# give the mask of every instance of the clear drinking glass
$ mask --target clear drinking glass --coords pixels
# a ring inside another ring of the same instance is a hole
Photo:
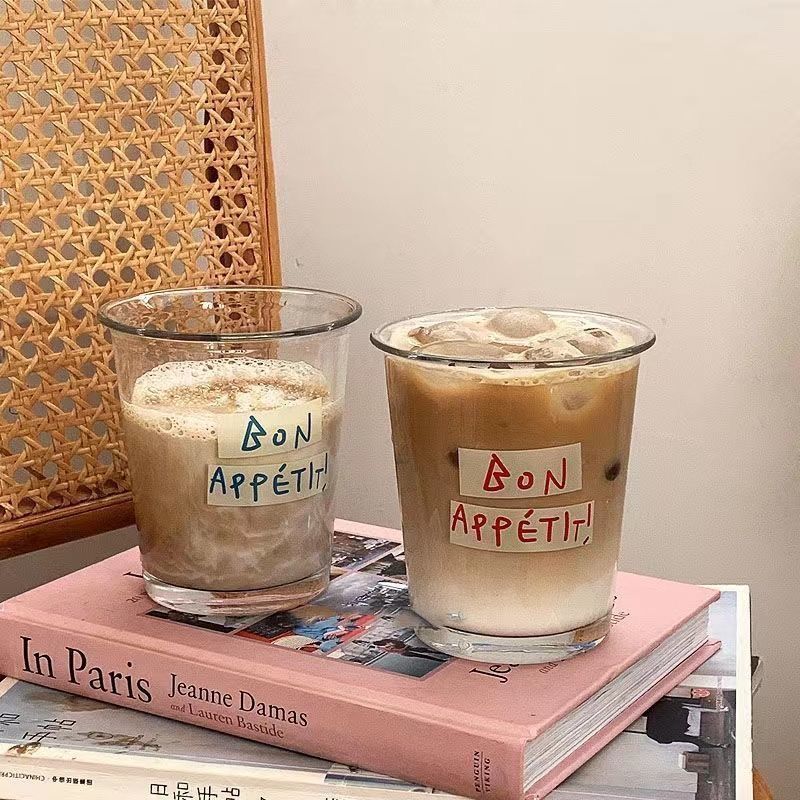
[[[428,645],[457,657],[505,663],[532,663],[563,659],[597,646],[609,631],[640,353],[654,344],[654,334],[641,323],[605,314],[569,310],[522,308],[481,308],[438,313],[392,322],[372,334],[372,341],[384,354],[411,603],[425,623],[417,633]]]
[[[156,291],[110,302],[101,309],[100,319],[112,332],[124,430],[146,590],[152,599],[166,607],[197,614],[248,615],[296,607],[319,595],[328,585],[332,529],[331,500],[335,481],[337,449],[345,388],[349,325],[361,315],[360,304],[344,296],[311,289],[260,287],[210,287]]]

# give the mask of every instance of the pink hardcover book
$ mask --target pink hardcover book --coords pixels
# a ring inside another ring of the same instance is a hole
[[[426,648],[413,634],[416,619],[409,609],[400,545],[387,530],[344,524],[344,548],[334,560],[336,576],[326,594],[303,608],[263,618],[192,617],[156,607],[144,593],[137,550],[129,551],[0,604],[0,673],[28,681],[421,783],[458,794],[493,800],[538,800],[707,659],[718,646],[707,641],[707,608],[719,594],[709,589],[630,574],[619,574],[613,631],[598,649],[569,661],[527,666],[479,663],[450,658]]]

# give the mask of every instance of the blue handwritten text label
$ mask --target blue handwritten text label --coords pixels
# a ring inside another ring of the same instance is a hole
[[[207,504],[217,506],[255,506],[279,504],[312,497],[326,490],[331,470],[331,458],[326,450],[299,460],[269,464],[253,465],[208,464]]]
[[[271,410],[219,415],[216,420],[217,428],[218,454],[220,458],[230,458],[251,457],[297,451],[320,441],[322,436],[322,399],[317,399]]]

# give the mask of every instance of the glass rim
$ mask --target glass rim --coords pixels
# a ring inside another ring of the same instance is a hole
[[[162,340],[197,342],[237,342],[259,340],[272,340],[326,333],[345,327],[359,319],[363,310],[359,302],[343,294],[325,290],[292,286],[252,285],[201,285],[203,286],[159,289],[118,298],[102,305],[98,311],[98,318],[102,324],[111,330],[131,335]],[[212,332],[182,332],[150,327],[142,328],[122,322],[113,317],[114,310],[129,303],[152,297],[174,296],[178,297],[205,293],[221,294],[246,293],[261,294],[272,294],[295,296],[320,296],[343,303],[348,311],[329,322],[270,331],[218,333]]]
[[[413,350],[395,347],[382,337],[389,328],[403,323],[438,315],[475,313],[490,310],[503,310],[527,307],[520,306],[479,307],[470,307],[426,313],[416,313],[384,324],[370,334],[370,342],[384,353],[409,360],[451,366],[507,370],[555,369],[596,365],[621,360],[635,356],[651,348],[656,343],[656,334],[650,327],[638,321],[621,315],[575,308],[526,306],[547,313],[556,314],[587,315],[599,320],[607,320],[632,326],[642,334],[642,341],[604,354],[575,356],[565,359],[552,359],[518,361],[448,356],[443,354],[417,352]]]

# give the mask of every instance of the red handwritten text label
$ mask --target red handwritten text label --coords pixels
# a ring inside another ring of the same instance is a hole
[[[469,497],[545,497],[577,491],[582,488],[581,461],[581,443],[557,447],[531,450],[494,451],[459,448],[460,494]]]
[[[562,550],[586,546],[592,542],[595,513],[595,502],[591,501],[568,506],[544,508],[520,508],[508,509],[487,507],[451,501],[450,516],[450,542],[458,545],[475,549],[511,552],[536,552]]]

